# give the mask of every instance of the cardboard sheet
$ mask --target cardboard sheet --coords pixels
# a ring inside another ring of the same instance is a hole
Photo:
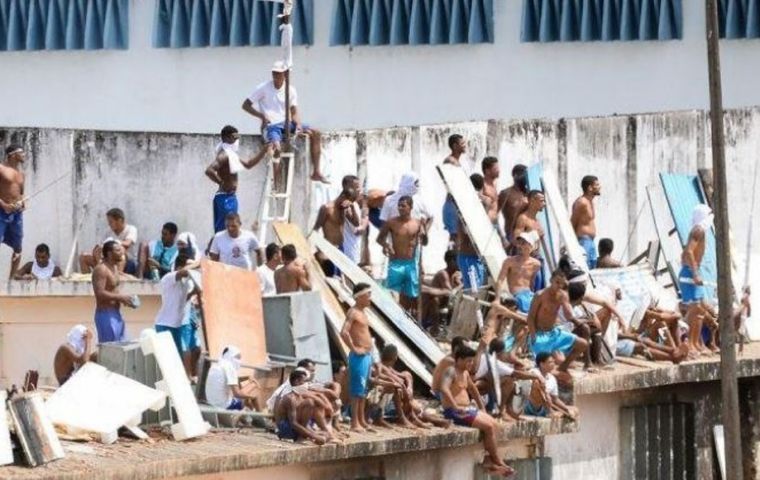
[[[389,292],[382,287],[334,246],[317,233],[312,233],[309,238],[310,242],[327,256],[354,284],[361,283],[366,283],[372,287],[372,303],[408,340],[418,348],[434,366],[445,356],[437,342],[431,337],[402,309]]]
[[[500,238],[488,216],[468,176],[462,168],[444,164],[436,167],[448,191],[451,195],[461,218],[475,248],[483,259],[493,283],[495,284],[502,265],[507,256],[505,252]]]
[[[334,342],[339,346],[344,360],[348,355],[348,348],[340,338],[339,334],[345,320],[345,311],[326,282],[322,269],[314,257],[311,246],[297,225],[288,223],[276,222],[272,226],[275,234],[281,244],[293,244],[299,257],[306,259],[312,290],[319,291],[322,301],[322,307],[328,322],[329,331]]]
[[[242,351],[242,362],[251,365],[264,365],[267,361],[266,342],[260,284],[257,273],[205,259],[201,263],[203,290],[203,307],[205,330],[208,341],[208,350],[211,358],[221,358],[222,350],[228,345],[235,345]]]

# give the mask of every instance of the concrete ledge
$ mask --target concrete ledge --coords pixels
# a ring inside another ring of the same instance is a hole
[[[280,441],[272,434],[248,432],[215,432],[195,440],[184,442],[164,440],[154,444],[125,441],[112,445],[63,443],[67,458],[35,469],[20,467],[0,467],[0,479],[71,480],[142,480],[237,471],[267,467],[329,462],[474,445],[480,442],[480,432],[471,428],[453,427],[447,430],[437,429],[412,433],[408,431],[382,431],[375,434],[354,435],[343,445],[318,446]],[[576,432],[579,424],[563,420],[536,419],[502,425],[499,435],[500,444],[516,439]]]
[[[56,297],[87,296],[94,297],[90,280],[75,280],[55,279],[53,280],[13,280],[0,284],[0,297],[41,297],[45,296]],[[120,294],[155,295],[160,296],[160,288],[158,283],[136,280],[122,280],[120,286]]]
[[[614,370],[591,374],[577,380],[574,389],[574,395],[588,395],[650,388],[680,383],[686,383],[716,381],[720,379],[720,355],[714,355],[676,365],[664,362],[653,362],[637,361],[641,366],[624,363],[617,361]],[[737,357],[737,377],[751,377],[760,375],[760,343],[752,343],[745,346],[743,354]]]

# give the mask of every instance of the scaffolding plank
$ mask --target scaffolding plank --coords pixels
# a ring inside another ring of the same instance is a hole
[[[366,283],[372,287],[372,302],[382,314],[394,324],[396,328],[418,348],[434,366],[445,356],[437,342],[424,331],[400,306],[394,299],[391,294],[378,284],[365,272],[319,234],[313,233],[309,237],[310,242],[327,256],[353,284]]]

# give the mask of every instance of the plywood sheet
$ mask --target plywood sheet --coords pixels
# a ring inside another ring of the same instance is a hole
[[[372,303],[407,339],[419,349],[432,364],[436,364],[445,356],[437,342],[424,331],[400,306],[394,299],[391,294],[378,284],[357,265],[321,236],[315,232],[310,235],[309,240],[313,245],[321,251],[354,283],[366,283],[372,287]]]
[[[202,274],[204,326],[208,342],[207,347],[211,358],[219,358],[226,345],[235,345],[241,350],[243,362],[252,365],[264,365],[267,361],[266,343],[261,292],[258,275],[254,272],[205,259],[201,263]]]
[[[340,338],[339,334],[345,321],[345,313],[341,305],[330,288],[325,281],[325,277],[319,264],[314,257],[311,246],[297,225],[288,223],[277,222],[272,224],[276,236],[281,244],[293,244],[296,249],[298,256],[306,260],[312,289],[319,291],[322,301],[322,307],[328,322],[330,333],[335,343],[339,345],[342,356],[346,360],[349,349]]]
[[[468,176],[462,168],[445,164],[436,167],[449,193],[452,197],[466,229],[475,248],[483,259],[492,280],[495,284],[502,265],[507,256],[505,252],[500,238],[486,212]]]
[[[555,178],[552,172],[547,170],[543,172],[542,183],[546,200],[549,207],[558,226],[560,235],[568,253],[573,262],[577,264],[579,268],[588,271],[588,266],[585,252],[579,243],[576,236],[570,220],[570,215],[562,196]]]

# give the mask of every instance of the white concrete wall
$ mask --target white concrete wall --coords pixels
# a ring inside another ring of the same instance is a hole
[[[314,46],[295,48],[295,78],[305,119],[326,129],[375,128],[399,125],[416,125],[489,118],[556,118],[702,108],[708,106],[703,2],[683,1],[683,40],[666,42],[520,43],[521,0],[495,1],[495,43],[476,45],[380,47],[329,47],[333,0],[314,0]],[[155,0],[130,1],[130,49],[123,51],[0,52],[0,125],[116,130],[212,133],[226,123],[237,124],[248,133],[255,133],[259,126],[240,110],[240,103],[257,83],[267,78],[270,63],[281,53],[277,47],[181,49],[154,49],[151,44]],[[732,107],[760,104],[760,95],[755,80],[760,74],[760,44],[756,41],[726,41],[721,43],[725,106]]]

